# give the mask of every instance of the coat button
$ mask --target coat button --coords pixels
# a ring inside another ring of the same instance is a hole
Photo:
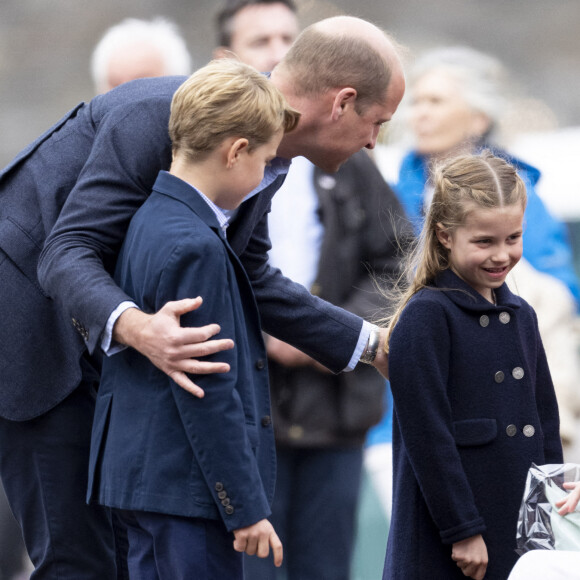
[[[227,496],[227,492],[224,490],[220,491],[219,490],[218,495],[217,493],[219,499],[222,500],[226,498]]]
[[[231,505],[229,505],[225,507],[225,510],[226,514],[231,515],[235,512],[234,507]]]
[[[230,505],[230,499],[227,497],[221,500],[221,502],[222,506],[226,507]]]
[[[531,425],[525,425],[523,429],[523,434],[527,437],[532,437],[535,433],[535,428]]]
[[[512,376],[516,379],[518,380],[523,378],[525,373],[524,374],[524,370],[520,367],[515,367],[512,371]]]
[[[489,317],[486,315],[482,315],[479,320],[480,325],[483,327],[487,327],[489,324]]]
[[[501,312],[499,315],[499,319],[502,324],[507,324],[510,322],[511,318],[509,313],[507,312]]]
[[[504,374],[502,371],[497,371],[494,376],[494,379],[496,383],[502,383],[504,380],[505,375]]]
[[[261,424],[263,427],[267,427],[271,425],[272,421],[270,416],[266,415],[261,418]]]
[[[263,370],[265,367],[265,361],[262,359],[258,359],[255,364],[256,369],[261,370]]]
[[[509,437],[511,437],[515,436],[517,432],[517,427],[513,424],[507,425],[506,432]]]
[[[218,492],[224,490],[224,486],[223,483],[219,482],[216,482],[215,486],[215,490]]]

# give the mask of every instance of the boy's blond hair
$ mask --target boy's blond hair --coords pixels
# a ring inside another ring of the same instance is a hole
[[[219,146],[226,137],[242,137],[248,139],[250,149],[265,144],[278,130],[291,131],[297,124],[301,114],[289,106],[281,92],[263,75],[250,66],[233,59],[216,59],[194,73],[179,88],[172,99],[169,129],[174,155],[179,152],[189,160],[199,160]]]

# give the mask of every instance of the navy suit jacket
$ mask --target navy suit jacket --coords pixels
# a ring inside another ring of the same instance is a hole
[[[77,107],[20,154],[0,174],[0,372],[0,416],[17,421],[40,416],[60,402],[78,386],[83,371],[79,363],[86,349],[94,353],[110,314],[121,301],[132,298],[118,288],[110,276],[132,215],[149,195],[159,170],[169,168],[171,151],[167,128],[172,95],[185,78],[181,76],[132,81]],[[317,299],[267,266],[268,233],[267,220],[271,197],[283,181],[281,177],[258,195],[244,203],[227,236],[249,275],[259,306],[264,330],[304,350],[337,373],[346,366],[357,340],[363,320]]]
[[[270,414],[266,357],[258,312],[249,280],[238,258],[230,247],[211,209],[192,187],[169,173],[161,172],[151,195],[132,220],[117,266],[116,280],[145,312],[156,312],[168,301],[199,295],[204,297],[203,307],[181,319],[184,325],[202,326],[219,319],[223,335],[234,339],[236,347],[219,357],[232,365],[229,373],[196,377],[196,381],[205,388],[206,396],[200,400],[179,387],[145,357],[132,349],[127,349],[105,360],[97,402],[92,441],[88,498],[113,507],[223,520],[228,531],[250,525],[270,515],[269,504],[273,496],[275,472],[275,450]]]

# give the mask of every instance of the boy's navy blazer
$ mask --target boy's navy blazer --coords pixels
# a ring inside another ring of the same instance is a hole
[[[236,348],[219,356],[232,366],[228,373],[195,377],[196,382],[205,389],[206,396],[201,400],[186,392],[142,355],[129,348],[105,360],[96,408],[91,451],[88,499],[113,507],[223,520],[228,530],[244,527],[270,515],[269,504],[273,496],[275,473],[275,449],[271,422],[266,357],[258,312],[249,280],[239,260],[230,247],[211,209],[192,187],[169,173],[161,172],[150,197],[134,216],[117,264],[116,280],[145,312],[156,312],[168,301],[199,295],[205,297],[202,307],[182,318],[182,325],[202,326],[219,319],[223,335],[233,338]]]
[[[120,302],[132,298],[115,285],[110,275],[132,215],[148,196],[160,170],[170,168],[171,147],[167,128],[172,95],[185,77],[163,77],[130,82],[75,108],[15,158],[0,174],[0,416],[12,420],[28,420],[49,411],[80,384],[84,351],[97,352],[103,330],[110,315]],[[354,350],[363,320],[314,297],[267,265],[268,236],[267,219],[271,198],[284,179],[280,176],[273,184],[244,204],[227,234],[231,245],[247,270],[258,302],[264,330],[299,347],[336,372],[345,368]]]

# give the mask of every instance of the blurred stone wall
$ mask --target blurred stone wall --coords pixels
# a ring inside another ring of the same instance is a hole
[[[163,15],[177,22],[188,43],[197,66],[203,65],[210,57],[215,40],[213,19],[220,0],[100,0],[94,3],[83,0],[0,0],[0,166],[4,165],[22,148],[79,101],[91,99],[93,91],[88,68],[92,49],[106,28],[128,16],[146,18]],[[580,76],[578,72],[580,60],[580,2],[576,0],[369,0],[299,0],[304,25],[332,14],[347,13],[369,19],[395,34],[398,40],[414,51],[442,44],[468,44],[502,58],[514,75],[514,80],[530,95],[545,105],[538,105],[538,124],[580,125]]]

